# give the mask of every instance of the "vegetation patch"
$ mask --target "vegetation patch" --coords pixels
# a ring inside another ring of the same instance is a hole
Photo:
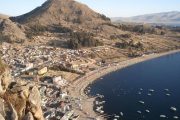
[[[51,32],[60,33],[68,33],[73,31],[69,28],[65,27],[64,27],[61,25],[56,25],[58,26],[53,25],[52,28],[52,30],[50,30]]]
[[[112,20],[103,14],[99,14],[100,18],[106,21],[109,21]]]
[[[131,38],[131,34],[122,34],[118,35],[112,35],[111,34],[110,39],[114,40],[112,39],[118,39],[127,38]]]
[[[164,28],[155,26],[148,25],[146,24],[142,25],[138,25],[134,24],[136,25],[130,24],[119,24],[121,25],[117,25],[119,29],[126,31],[135,32],[136,33],[143,34],[147,33],[151,34],[164,35],[166,30]]]
[[[0,34],[0,42],[9,42],[10,44],[11,40],[8,36],[3,35],[1,31]]]
[[[26,32],[26,34],[27,38],[31,38],[30,39],[34,36],[40,35],[44,32],[48,30],[49,29],[45,26],[43,26],[39,24],[35,24],[35,25],[29,27],[29,28]]]
[[[130,41],[128,41],[116,42],[115,46],[122,49],[131,48],[133,48],[139,50],[143,50],[143,44],[140,42],[136,42],[136,43],[132,40]]]
[[[70,40],[68,42],[68,47],[71,49],[79,49],[83,47],[91,47],[102,46],[103,44],[104,43],[96,39],[94,39],[92,34],[83,32],[74,32],[70,34]]]

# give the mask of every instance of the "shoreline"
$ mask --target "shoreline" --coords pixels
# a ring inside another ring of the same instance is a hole
[[[143,56],[126,60],[124,61],[118,62],[120,63],[113,64],[109,66],[102,67],[96,70],[90,72],[73,82],[73,83],[68,89],[72,95],[76,97],[80,97],[83,100],[82,105],[82,111],[77,111],[80,115],[80,116],[84,117],[97,118],[98,116],[98,114],[93,110],[93,106],[94,98],[90,98],[84,93],[84,89],[90,84],[91,84],[99,78],[111,73],[115,71],[120,70],[122,69],[136,64],[139,63],[150,60],[164,56],[177,53],[180,52],[180,49],[176,50],[174,50],[161,53],[156,53]],[[100,120],[104,120],[102,119],[104,118],[100,117],[99,116]],[[87,101],[90,100],[91,102]],[[83,107],[84,106],[86,107]]]

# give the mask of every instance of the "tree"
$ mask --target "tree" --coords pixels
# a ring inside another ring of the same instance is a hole
[[[91,47],[102,46],[103,44],[104,43],[98,40],[94,39],[92,34],[83,32],[74,32],[70,34],[70,40],[68,42],[68,47],[72,49],[78,49],[82,47]]]

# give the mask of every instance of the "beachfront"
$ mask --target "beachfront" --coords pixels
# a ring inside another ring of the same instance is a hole
[[[122,69],[129,66],[145,61],[156,58],[161,57],[166,55],[175,53],[180,52],[180,50],[173,50],[175,51],[171,51],[163,53],[156,53],[148,55],[144,55],[144,56],[131,59],[127,60],[128,61],[123,61],[119,63],[114,64],[114,63],[111,64],[107,66],[102,67],[94,71],[88,73],[84,76],[75,81],[74,82],[68,89],[70,92],[72,96],[77,96],[82,99],[83,102],[82,105],[83,106],[81,111],[78,111],[81,116],[80,118],[83,120],[84,117],[95,118],[99,117],[98,116],[94,111],[93,108],[93,104],[94,98],[89,98],[84,92],[84,90],[86,87],[97,79],[105,75],[117,70]],[[103,119],[101,116],[100,119]]]

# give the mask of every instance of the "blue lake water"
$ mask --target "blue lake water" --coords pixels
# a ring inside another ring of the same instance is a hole
[[[173,116],[180,116],[180,53],[177,53],[165,56],[151,60],[140,63],[126,68],[109,74],[98,80],[89,86],[91,87],[90,95],[100,94],[104,95],[104,99],[106,102],[103,109],[107,115],[112,116],[107,119],[113,120],[113,115],[115,114],[119,115],[122,111],[124,115],[121,118],[121,120],[159,120],[163,119],[170,120],[174,120]],[[170,109],[171,105],[177,108],[177,112],[174,112]],[[160,115],[166,115],[168,118],[160,118]],[[150,93],[149,89],[153,89],[155,91]],[[138,102],[139,101],[143,101],[144,105]],[[149,114],[144,110],[149,110],[150,112]],[[140,114],[136,111],[141,111],[142,113]]]

